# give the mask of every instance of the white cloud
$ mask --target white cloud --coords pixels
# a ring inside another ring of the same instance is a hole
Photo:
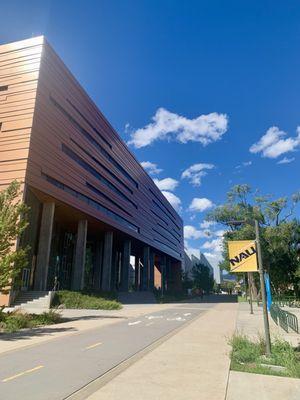
[[[213,259],[216,259],[217,258],[217,254],[216,254],[209,252],[204,252],[203,254],[208,258],[209,257]]]
[[[157,140],[169,140],[174,139],[181,143],[186,143],[190,141],[199,142],[203,145],[206,145],[219,140],[228,128],[228,118],[226,114],[212,113],[205,115],[204,114],[192,119],[187,118],[171,112],[163,108],[159,108],[152,118],[152,122],[145,126],[131,133],[131,140],[128,142],[137,148],[144,147],[151,144]]]
[[[214,232],[213,231],[213,235],[218,236],[216,237],[221,237],[221,239],[226,232],[226,230],[218,230]]]
[[[190,258],[193,255],[199,259],[200,257],[200,250],[197,248],[190,247],[186,242],[185,246],[185,250],[186,252],[189,256]]]
[[[203,253],[214,269],[214,274],[216,281],[221,280],[220,279],[216,278],[220,276],[220,272],[218,266],[220,262],[221,262],[223,258],[221,253],[217,253],[205,252]]]
[[[236,166],[235,168],[237,169],[241,169],[243,167],[247,167],[252,165],[252,161],[245,161],[247,162],[242,162],[242,164]]]
[[[212,201],[206,198],[194,198],[191,203],[188,209],[190,211],[195,211],[202,212],[213,207],[213,205]]]
[[[277,162],[277,164],[287,164],[293,162],[295,159],[295,157],[291,157],[291,158],[284,157],[284,158]]]
[[[214,165],[213,164],[203,163],[199,163],[191,166],[182,173],[181,178],[183,179],[187,179],[191,182],[193,186],[200,186],[201,184],[201,178],[207,175],[207,173],[205,170],[213,169]]]
[[[286,132],[280,130],[275,125],[267,130],[266,134],[262,136],[258,142],[252,145],[249,149],[251,153],[262,153],[262,157],[275,158],[281,155],[295,150],[300,144],[300,127],[297,127],[297,136],[293,137],[289,137],[285,138],[287,134]]]
[[[223,241],[221,236],[217,238],[210,241],[206,241],[203,245],[202,248],[207,250],[204,254],[207,258],[208,260],[214,268],[215,271],[218,272],[218,265],[223,258],[222,253],[222,247]]]
[[[197,230],[194,226],[190,225],[186,225],[185,227],[184,225],[184,238],[187,239],[197,239],[207,237],[209,236],[209,233],[205,231]]]
[[[165,178],[161,180],[155,179],[154,180],[154,181],[158,188],[161,190],[173,191],[177,187],[179,182],[176,180],[172,178]]]
[[[169,202],[177,212],[181,212],[181,201],[177,196],[172,193],[168,191],[162,191],[163,194]]]
[[[200,223],[200,227],[203,229],[206,229],[216,224],[216,222],[212,221],[202,221],[204,222]]]
[[[157,164],[153,163],[149,161],[145,161],[141,162],[142,167],[150,174],[153,175],[158,174],[163,171],[162,169],[158,168]]]
[[[222,252],[222,245],[223,241],[221,236],[220,238],[217,238],[210,241],[206,241],[201,247],[205,249],[210,250],[215,254],[215,253],[219,253]]]

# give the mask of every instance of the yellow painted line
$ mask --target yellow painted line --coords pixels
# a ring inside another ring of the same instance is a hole
[[[100,342],[98,342],[96,343],[86,347],[85,349],[87,350],[90,349],[94,348],[103,344]]]
[[[22,376],[38,370],[44,367],[45,366],[40,365],[40,366],[35,367],[31,369],[27,370],[13,376],[3,379],[2,382],[7,382],[15,379]]]

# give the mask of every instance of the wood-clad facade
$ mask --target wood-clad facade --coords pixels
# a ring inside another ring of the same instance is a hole
[[[95,285],[95,278],[103,289],[104,271],[96,270],[103,268],[105,243],[107,232],[112,232],[113,238],[111,264],[113,269],[109,274],[110,283],[106,289],[118,288],[122,268],[128,249],[124,251],[124,243],[130,239],[130,254],[140,258],[142,269],[144,248],[148,247],[154,263],[159,265],[161,257],[168,256],[176,269],[181,264],[183,253],[183,228],[181,219],[109,123],[43,37],[0,46],[0,188],[5,188],[14,178],[24,182],[24,198],[31,207],[32,228],[20,241],[31,244],[29,278],[26,286],[44,290],[52,288],[54,276],[57,283],[57,271],[61,269],[61,264],[66,252],[63,242],[68,241],[68,233],[74,246],[67,251],[71,253],[67,275],[62,279],[71,281],[74,276],[74,256],[78,242],[80,221],[87,221],[84,257],[90,257],[93,273],[89,285]],[[47,215],[47,204],[53,204],[53,216],[51,220],[50,247],[46,252],[49,259],[45,274],[40,271],[43,246],[43,224]],[[46,282],[40,286],[35,281],[38,277]],[[152,274],[150,265],[147,277]],[[52,271],[52,278],[48,275]]]

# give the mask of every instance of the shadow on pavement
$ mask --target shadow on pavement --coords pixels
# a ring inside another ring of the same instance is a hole
[[[190,299],[185,300],[182,302],[187,303],[237,303],[238,301],[238,296],[236,295],[230,295],[222,294],[218,295],[212,294],[214,295],[204,295],[202,299],[199,297],[197,297]]]
[[[86,316],[68,317],[62,317],[62,321],[60,322],[69,322],[81,320],[85,320],[104,319],[127,319],[127,317],[123,316],[105,315],[84,315]]]
[[[43,327],[30,329],[26,329],[13,333],[0,333],[0,340],[7,341],[12,341],[24,339],[27,339],[31,337],[49,335],[60,332],[73,332],[77,331],[77,329],[70,327],[60,327],[54,326],[56,327]]]
[[[111,319],[126,319],[126,317],[119,316],[103,315],[85,315],[87,316],[69,317],[62,317],[60,322],[52,326],[42,326],[35,328],[29,328],[23,329],[17,332],[9,333],[3,332],[5,333],[0,333],[0,340],[7,341],[13,341],[17,340],[26,339],[33,337],[48,335],[61,332],[75,332],[78,330],[73,327],[59,327],[59,324],[63,323],[76,321],[80,320]]]

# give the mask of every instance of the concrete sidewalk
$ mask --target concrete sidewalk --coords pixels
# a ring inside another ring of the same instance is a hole
[[[234,371],[230,371],[228,383],[228,388],[226,400],[256,400],[300,400],[300,379],[247,373]],[[262,308],[253,303],[254,315],[250,315],[250,307],[248,303],[239,303],[239,307],[236,326],[236,331],[244,334],[253,339],[257,339],[258,335],[264,336]],[[279,338],[289,341],[293,346],[298,346],[300,342],[300,335],[292,332],[287,333],[275,324],[269,315],[270,329],[272,339]]]
[[[300,396],[300,380],[298,379],[265,375],[253,374],[241,372],[231,371],[229,376],[228,389],[226,400],[299,400]]]
[[[237,332],[243,333],[252,338],[257,339],[258,335],[264,336],[264,331],[262,307],[253,302],[253,307],[254,313],[252,316],[250,313],[250,305],[246,302],[242,303],[239,303],[238,315],[237,320],[237,327],[236,325]],[[292,331],[287,333],[279,326],[277,326],[269,314],[269,318],[270,330],[272,338],[280,338],[285,340],[289,342],[296,347],[300,345],[300,335]],[[287,308],[283,308],[288,311],[295,312],[295,310]],[[297,309],[296,311],[298,314],[299,312]],[[299,320],[300,322],[300,315]]]
[[[90,400],[118,400],[122,398],[134,400],[225,400],[227,384],[230,365],[228,339],[234,333],[238,304],[219,304],[209,309],[198,318],[151,352],[125,370],[88,398]]]

